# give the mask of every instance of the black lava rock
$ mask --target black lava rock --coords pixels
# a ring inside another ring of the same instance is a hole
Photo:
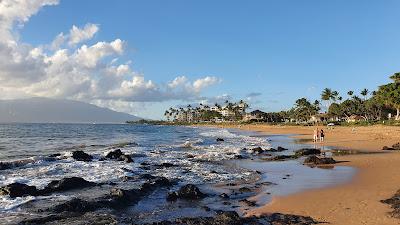
[[[29,196],[36,196],[38,193],[38,191],[36,187],[34,186],[30,186],[25,184],[17,183],[14,183],[10,184],[0,188],[0,195],[8,195],[12,198],[18,197]]]
[[[60,192],[89,187],[95,186],[96,184],[97,183],[90,182],[85,180],[85,179],[78,177],[72,177],[68,178],[64,178],[60,180],[55,180],[50,182],[44,189],[40,191],[42,195],[43,194],[49,194],[55,192]]]
[[[88,162],[92,161],[93,157],[90,155],[80,150],[78,151],[74,151],[72,154],[72,158],[78,161],[83,161]]]

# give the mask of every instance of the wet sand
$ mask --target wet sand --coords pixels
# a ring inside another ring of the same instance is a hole
[[[385,199],[392,197],[397,190],[400,189],[400,152],[386,152],[381,150],[384,145],[390,146],[400,141],[400,127],[378,126],[363,127],[337,127],[332,130],[325,129],[326,139],[324,145],[335,146],[339,149],[346,149],[379,152],[383,154],[367,154],[347,155],[334,158],[337,160],[348,162],[338,164],[358,168],[358,172],[351,182],[327,188],[310,190],[296,194],[274,198],[271,203],[250,212],[248,215],[257,215],[277,212],[310,216],[322,222],[329,222],[330,224],[347,225],[359,225],[363,224],[378,225],[400,224],[400,220],[390,217],[388,214],[391,210],[389,206],[379,201]],[[311,139],[313,127],[281,126],[255,125],[243,125],[239,127],[236,125],[231,125],[219,126],[217,127],[234,128],[239,128],[245,130],[260,131],[269,134],[295,134],[295,138],[306,139]]]

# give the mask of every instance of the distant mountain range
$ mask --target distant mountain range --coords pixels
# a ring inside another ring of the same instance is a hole
[[[126,121],[135,121],[141,119],[141,118],[125,113],[117,112],[106,108],[102,108],[94,105],[77,101],[60,99],[38,98],[32,98],[28,99],[8,100],[0,100],[0,123],[8,123],[12,122],[25,123],[123,123]]]

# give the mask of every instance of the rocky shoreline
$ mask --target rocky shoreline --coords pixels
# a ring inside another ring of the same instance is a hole
[[[269,183],[256,183],[254,188],[231,183],[226,185],[232,188],[231,196],[225,193],[218,195],[214,193],[204,193],[196,186],[191,184],[179,185],[176,180],[170,180],[164,177],[157,177],[150,174],[143,174],[138,177],[127,177],[126,180],[136,179],[145,181],[140,187],[128,189],[117,187],[112,183],[94,183],[79,177],[68,177],[58,180],[53,180],[41,189],[21,183],[13,183],[0,188],[0,195],[8,195],[11,199],[26,196],[48,196],[55,193],[62,193],[71,192],[75,194],[86,190],[90,191],[101,189],[109,192],[93,198],[76,197],[58,204],[45,207],[33,207],[33,217],[22,218],[17,224],[141,224],[165,225],[174,224],[202,224],[206,225],[243,224],[269,224],[273,225],[286,224],[314,224],[318,223],[311,218],[302,216],[275,214],[258,217],[240,217],[236,212],[227,210],[217,210],[211,209],[207,206],[201,206],[201,210],[207,212],[207,216],[184,218],[147,223],[139,223],[128,215],[117,216],[118,212],[135,205],[158,190],[162,190],[166,193],[164,197],[166,202],[172,204],[177,201],[195,202],[207,198],[212,198],[233,209],[237,207],[234,202],[250,207],[257,207],[256,203],[247,199],[255,189],[263,185],[274,185]],[[279,146],[275,149],[264,149],[259,146],[246,151],[251,152],[252,157],[257,157],[261,158],[267,156],[271,161],[292,160],[307,157],[303,163],[316,165],[336,163],[334,159],[316,157],[322,152],[317,149],[300,149],[292,155],[281,155],[272,157],[270,153],[283,152],[288,149]],[[133,159],[130,155],[126,155],[119,148],[109,152],[105,157],[98,159],[99,161],[107,160],[122,161],[126,163],[132,163]],[[75,161],[90,162],[95,158],[81,150],[72,152],[71,156]],[[169,168],[176,166],[170,163],[165,163],[161,165],[143,165],[141,166]],[[248,155],[239,155],[234,158],[241,159],[248,158]],[[59,155],[53,155],[49,158],[61,157]],[[217,139],[218,142],[223,142],[223,139]],[[177,191],[169,191],[174,189]]]

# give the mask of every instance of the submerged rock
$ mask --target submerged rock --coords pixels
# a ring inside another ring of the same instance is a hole
[[[38,193],[38,191],[36,187],[34,186],[30,186],[25,184],[17,183],[14,183],[10,184],[0,188],[0,195],[8,195],[12,198],[18,197],[29,196],[36,196]]]
[[[57,213],[64,212],[70,212],[83,213],[93,211],[101,207],[97,202],[91,202],[76,198],[61,204],[57,205],[50,210]]]
[[[318,165],[329,164],[333,164],[337,163],[333,158],[329,158],[323,157],[325,158],[320,158],[314,155],[315,156],[310,156],[305,159],[304,164],[311,164]]]
[[[78,161],[83,161],[88,162],[92,161],[93,157],[90,155],[80,150],[76,151],[75,150],[72,154],[72,158]]]
[[[277,149],[279,151],[285,151],[289,149],[285,148],[284,148],[280,146],[278,146]]]
[[[89,187],[95,186],[96,184],[97,183],[86,181],[85,179],[78,177],[72,177],[68,178],[64,178],[60,180],[55,180],[50,182],[44,189],[40,191],[43,194],[49,194],[55,192],[60,192]]]
[[[297,150],[295,153],[296,156],[304,156],[313,155],[317,155],[321,154],[321,150],[319,149],[309,148],[305,148],[303,149]]]
[[[277,155],[279,156],[275,156],[271,158],[265,158],[262,160],[271,161],[283,161],[287,160],[296,159],[297,157],[298,156],[284,155]]]

